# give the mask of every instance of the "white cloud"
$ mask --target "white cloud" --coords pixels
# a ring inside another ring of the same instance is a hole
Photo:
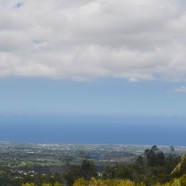
[[[186,87],[182,86],[182,87],[171,90],[170,92],[177,93],[182,93],[186,94]]]
[[[159,78],[163,80],[174,81],[185,81],[186,79],[186,12],[186,2],[182,0],[150,0],[133,0],[129,1],[125,0],[34,0],[24,0],[20,1],[14,0],[0,0],[0,76],[44,76],[52,78],[64,78],[78,80],[87,80],[102,77],[121,77],[129,79],[131,81],[148,80],[155,80]]]

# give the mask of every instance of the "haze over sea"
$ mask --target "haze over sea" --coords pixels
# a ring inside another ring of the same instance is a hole
[[[1,116],[0,119],[1,126],[0,135],[0,141],[8,141],[20,143],[48,143],[71,144],[126,144],[149,145],[165,145],[184,146],[186,145],[185,136],[186,127],[185,122],[185,118],[177,117],[109,117],[91,116],[83,117],[79,116],[69,117],[65,116],[53,117],[43,117],[19,116],[13,117]]]

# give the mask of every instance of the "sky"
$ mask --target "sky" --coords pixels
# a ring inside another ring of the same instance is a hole
[[[144,118],[159,118],[159,123],[163,122],[163,118],[180,118],[170,125],[176,126],[179,120],[186,122],[186,27],[186,0],[180,0],[99,0],[0,0],[0,119],[2,124],[4,117],[10,118],[31,117],[67,117],[71,118],[88,117],[97,118],[97,122],[102,118],[140,118],[134,122],[145,121]]]

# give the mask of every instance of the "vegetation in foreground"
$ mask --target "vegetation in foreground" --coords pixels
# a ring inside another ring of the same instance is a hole
[[[162,151],[159,150],[157,146],[153,146],[153,147],[145,150],[143,155],[139,156],[134,162],[129,164],[125,163],[116,163],[112,165],[107,166],[100,172],[94,162],[88,159],[82,159],[81,165],[71,165],[68,160],[65,170],[58,170],[54,167],[50,166],[50,170],[45,167],[40,166],[40,173],[30,172],[30,174],[23,174],[19,175],[7,166],[0,166],[0,185],[3,186],[60,186],[64,185],[69,186],[131,186],[186,186],[186,155],[181,156],[177,156],[174,152],[174,148],[171,149],[170,153],[165,155]],[[55,168],[53,172],[53,168]]]

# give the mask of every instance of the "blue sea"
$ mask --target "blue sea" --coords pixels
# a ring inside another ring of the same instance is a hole
[[[70,144],[122,144],[157,145],[161,145],[186,146],[186,118],[178,117],[109,117],[93,116],[95,117],[65,116],[18,116],[0,116],[0,141],[9,141],[19,143],[47,143]]]

